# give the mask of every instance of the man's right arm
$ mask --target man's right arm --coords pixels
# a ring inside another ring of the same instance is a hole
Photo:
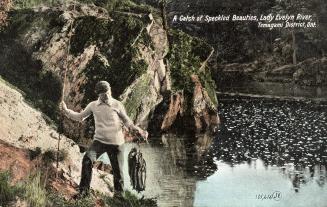
[[[91,106],[92,102],[87,105],[85,109],[81,112],[76,112],[72,110],[68,109],[64,101],[60,104],[62,105],[62,109],[67,117],[74,120],[78,121],[82,121],[92,114]]]

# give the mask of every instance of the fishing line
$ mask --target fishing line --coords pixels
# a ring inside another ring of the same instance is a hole
[[[64,68],[64,75],[62,92],[61,96],[60,105],[64,100],[64,96],[66,84],[67,78],[67,72],[69,64],[68,61],[68,57],[71,46],[71,39],[73,26],[74,20],[73,18],[70,26],[68,42],[66,58],[66,65]],[[57,171],[56,176],[58,177],[59,162],[60,146],[61,137],[63,134],[63,129],[64,125],[63,120],[64,122],[64,117],[63,113],[60,114],[59,125],[59,129],[60,127],[59,133],[57,146],[56,165],[56,169]],[[76,1],[74,1],[73,4],[73,13],[75,12],[76,8]]]

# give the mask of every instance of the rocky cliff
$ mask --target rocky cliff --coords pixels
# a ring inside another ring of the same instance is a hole
[[[74,4],[68,4],[56,7],[39,7],[32,9],[23,9],[11,11],[8,27],[0,34],[1,47],[0,64],[0,74],[7,80],[26,92],[26,96],[39,108],[53,119],[58,121],[58,115],[57,106],[61,96],[61,90],[64,82],[64,98],[70,108],[78,111],[85,107],[88,102],[96,99],[93,88],[98,80],[106,80],[110,82],[114,97],[122,100],[128,113],[135,122],[146,128],[150,125],[157,132],[162,132],[181,125],[192,131],[201,131],[217,125],[219,121],[217,115],[217,100],[214,92],[215,88],[209,72],[205,73],[206,60],[210,54],[211,48],[204,42],[181,33],[174,33],[168,35],[162,24],[160,13],[151,7],[139,5],[131,2],[120,5],[117,10],[110,12],[104,7],[99,7],[92,4],[83,4],[75,2]],[[76,140],[92,136],[92,119],[79,125],[69,120],[65,120],[65,133]],[[178,123],[176,120],[177,112],[171,113],[176,105],[173,97],[181,95],[183,101],[176,104],[180,106]],[[178,46],[184,46],[188,53],[184,57],[180,57],[181,50]],[[160,108],[159,115],[157,108],[161,105],[166,105],[170,107]],[[159,122],[155,122],[158,116],[165,117]],[[190,76],[198,76],[197,81]],[[202,47],[202,51],[197,50]]]

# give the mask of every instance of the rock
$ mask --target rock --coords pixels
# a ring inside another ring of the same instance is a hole
[[[195,132],[200,133],[207,131],[215,131],[220,124],[220,120],[217,111],[216,105],[212,101],[207,92],[200,82],[198,76],[192,74],[192,79],[194,86],[193,93],[193,97],[185,97],[185,94],[181,91],[174,93],[170,94],[168,99],[167,97],[161,102],[152,116],[152,120],[153,124],[151,125],[150,130],[155,133],[161,130],[165,132],[173,129],[177,132],[181,133],[181,131],[186,133],[189,132]]]
[[[160,128],[161,130],[166,131],[170,129],[176,120],[177,116],[183,116],[184,94],[180,92],[177,93],[172,95],[171,94],[167,112],[166,112]]]
[[[220,120],[218,114],[216,106],[213,104],[207,92],[202,86],[197,75],[192,75],[192,80],[195,86],[194,85],[193,100],[193,108],[192,108],[194,120],[194,126],[197,132],[205,131],[209,129],[210,126],[214,132],[220,123]]]

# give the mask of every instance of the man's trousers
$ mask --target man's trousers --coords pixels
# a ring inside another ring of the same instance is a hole
[[[92,177],[92,172],[93,162],[101,155],[106,152],[110,160],[113,172],[114,184],[114,189],[116,193],[122,193],[124,184],[123,177],[123,153],[124,145],[115,145],[105,144],[98,141],[94,140],[92,144],[83,157],[81,179],[79,188],[81,193],[88,193]]]

